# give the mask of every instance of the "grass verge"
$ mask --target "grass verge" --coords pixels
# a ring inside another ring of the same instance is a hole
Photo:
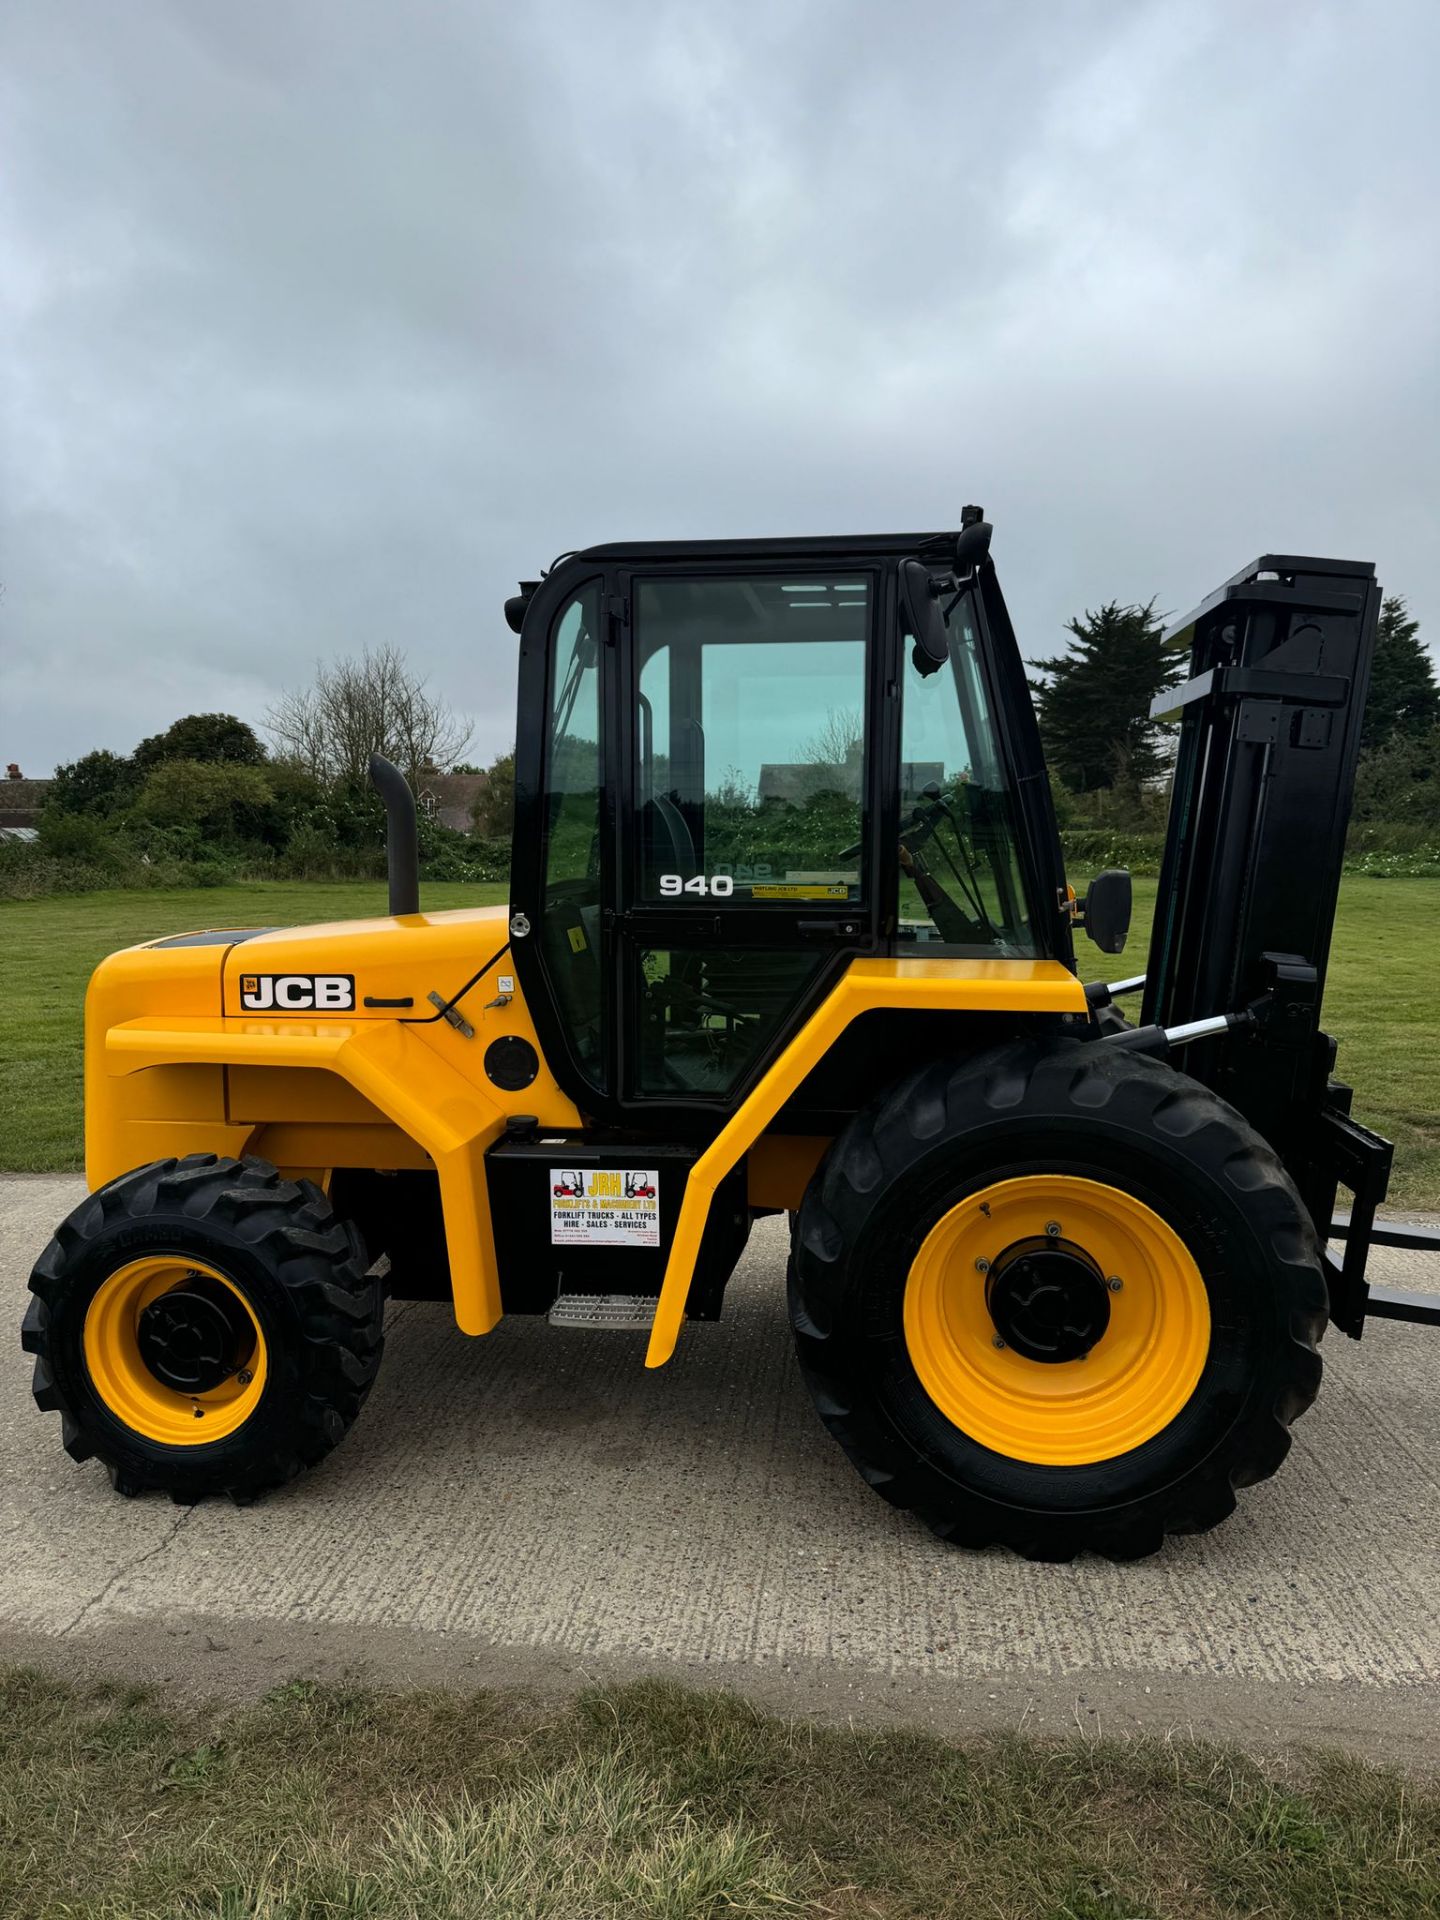
[[[0,1911],[17,1920],[470,1920],[673,1920],[805,1913],[844,1917],[1025,1916],[1025,1920],[1126,1920],[1243,1915],[1404,1920],[1440,1911],[1440,1790],[1394,1773],[1325,1754],[1268,1766],[1230,1749],[1173,1741],[1043,1743],[1008,1737],[959,1745],[908,1733],[828,1729],[766,1717],[738,1700],[654,1683],[595,1691],[549,1711],[514,1695],[381,1694],[292,1683],[255,1705],[182,1715],[133,1690],[72,1687],[30,1672],[0,1673]]]
[[[81,1164],[82,1001],[88,974],[103,955],[121,946],[200,925],[297,924],[383,911],[383,891],[376,883],[302,884],[255,882],[205,891],[103,892],[0,904],[0,1166],[16,1172],[74,1168]],[[1440,879],[1375,879],[1349,874],[1342,885],[1325,1010],[1326,1025],[1341,1037],[1340,1073],[1357,1087],[1356,1113],[1396,1141],[1397,1159],[1390,1200],[1401,1207],[1440,1208],[1440,1008],[1432,984],[1431,929],[1440,911]],[[1135,923],[1125,961],[1107,961],[1081,940],[1081,966],[1089,979],[1142,965],[1156,893],[1154,879],[1137,878]],[[424,892],[428,908],[482,904],[506,897],[502,885],[433,883]]]

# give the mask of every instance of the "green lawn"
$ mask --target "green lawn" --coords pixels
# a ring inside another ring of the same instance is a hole
[[[1324,1005],[1324,1025],[1341,1040],[1336,1075],[1356,1088],[1355,1116],[1395,1141],[1396,1160],[1390,1188],[1390,1205],[1440,1211],[1440,999],[1434,990],[1430,930],[1440,906],[1440,880],[1425,878],[1389,880],[1349,874],[1343,878]],[[1157,883],[1152,877],[1135,879],[1135,927],[1128,949],[1137,972],[1143,970]],[[1096,963],[1091,948],[1081,964],[1088,977],[1116,977],[1116,961]]]
[[[727,1920],[802,1913],[832,1920],[1205,1920],[1265,1914],[1271,1920],[1421,1920],[1440,1911],[1440,1791],[1433,1785],[1322,1754],[1268,1766],[1233,1750],[1176,1738],[1118,1741],[939,1738],[774,1720],[733,1698],[651,1683],[593,1692],[564,1707],[506,1694],[380,1694],[291,1683],[256,1704],[185,1712],[134,1689],[72,1687],[31,1674],[0,1672],[0,1912],[14,1920],[640,1920]]]
[[[81,1003],[87,974],[106,952],[148,938],[205,925],[292,924],[383,911],[383,888],[376,882],[321,885],[255,883],[202,891],[107,892],[0,904],[0,1114],[5,1115],[0,1165],[15,1171],[80,1165]],[[1395,1140],[1398,1151],[1391,1200],[1403,1206],[1440,1208],[1440,1008],[1432,984],[1431,929],[1440,913],[1440,880],[1348,877],[1343,885],[1326,1006],[1326,1024],[1341,1037],[1340,1072],[1357,1087],[1356,1113]],[[1082,941],[1082,967],[1089,978],[1142,965],[1156,882],[1140,878],[1136,883],[1136,924],[1126,959],[1106,962]],[[426,905],[436,907],[487,903],[504,897],[504,887],[457,883],[426,886]]]

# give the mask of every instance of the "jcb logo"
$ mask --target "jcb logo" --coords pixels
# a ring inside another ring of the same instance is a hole
[[[354,976],[333,974],[247,974],[240,976],[240,1004],[244,1011],[266,1012],[335,1011],[354,1009]]]

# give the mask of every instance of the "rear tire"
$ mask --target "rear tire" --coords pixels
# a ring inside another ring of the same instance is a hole
[[[219,1492],[247,1501],[323,1458],[352,1425],[376,1376],[382,1352],[383,1288],[365,1275],[366,1256],[357,1231],[338,1219],[318,1186],[284,1180],[268,1163],[197,1154],[141,1166],[92,1194],[62,1223],[33,1270],[21,1342],[36,1358],[32,1391],[39,1407],[61,1414],[63,1444],[76,1461],[98,1456],[123,1494],[163,1489],[185,1503]],[[184,1369],[202,1348],[194,1391],[182,1390],[153,1371],[157,1327],[150,1309],[169,1294],[208,1290],[189,1326],[159,1328],[161,1368]]]
[[[1236,1489],[1272,1475],[1290,1447],[1290,1424],[1316,1397],[1327,1296],[1316,1235],[1296,1190],[1268,1145],[1215,1094],[1159,1062],[1088,1041],[1010,1044],[960,1065],[932,1065],[906,1080],[841,1134],[807,1192],[794,1235],[789,1298],[800,1366],[823,1419],[866,1481],[894,1505],[915,1511],[942,1537],[972,1547],[1002,1544],[1032,1559],[1068,1560],[1083,1549],[1126,1560],[1157,1551],[1167,1533],[1207,1531],[1233,1511]],[[1021,1219],[1032,1192],[1037,1236],[1071,1216],[1081,1246],[1098,1220],[1106,1252],[1073,1264],[1081,1295],[1095,1306],[1082,1355],[1026,1354],[999,1313],[987,1268],[1006,1258],[990,1223]],[[1110,1294],[1105,1259],[1133,1270]]]

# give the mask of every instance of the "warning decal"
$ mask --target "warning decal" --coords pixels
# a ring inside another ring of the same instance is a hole
[[[657,1247],[661,1244],[657,1170],[551,1168],[551,1244]]]
[[[833,883],[757,883],[751,887],[751,896],[755,899],[797,899],[849,901],[849,885],[844,881]]]

